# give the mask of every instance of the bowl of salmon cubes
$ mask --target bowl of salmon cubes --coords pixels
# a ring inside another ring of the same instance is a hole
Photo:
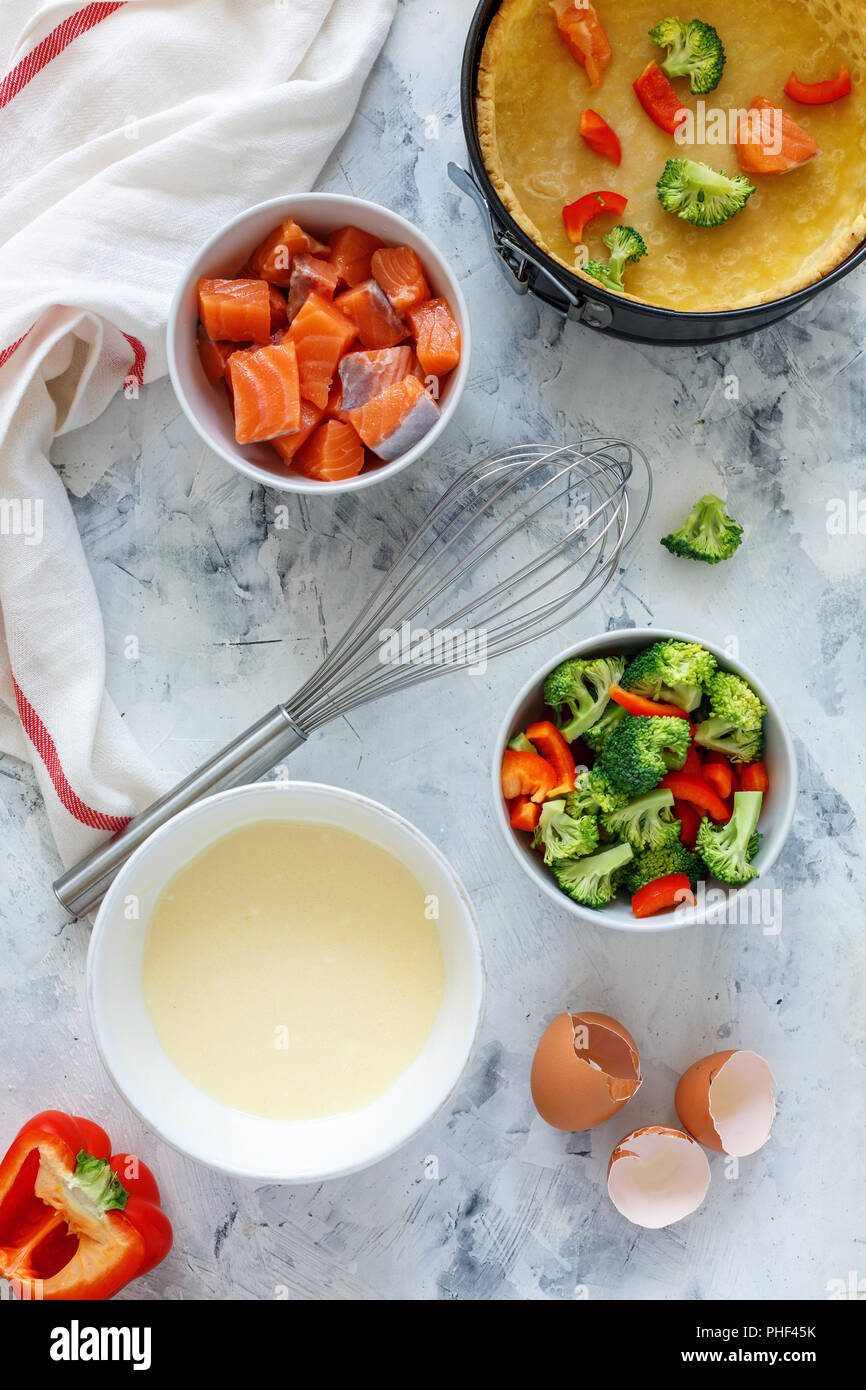
[[[175,296],[168,324],[168,368],[180,405],[205,443],[229,463],[266,486],[295,492],[346,491],[368,486],[412,464],[442,433],[457,406],[468,373],[470,344],[467,306],[453,270],[426,236],[402,217],[374,203],[340,195],[315,193],[272,200],[244,212],[215,235],[194,259]]]

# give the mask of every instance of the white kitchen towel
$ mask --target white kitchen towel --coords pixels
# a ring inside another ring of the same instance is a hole
[[[119,3],[34,5],[33,0],[2,0],[0,52],[7,54],[7,73],[0,88],[0,749],[33,762],[61,858],[69,865],[122,826],[160,790],[153,768],[124,725],[105,689],[104,635],[96,596],[64,487],[48,460],[52,438],[95,419],[118,389],[134,397],[139,386],[165,373],[165,320],[178,279],[199,245],[235,213],[269,197],[309,190],[355,110],[362,85],[388,31],[397,0],[123,0]]]

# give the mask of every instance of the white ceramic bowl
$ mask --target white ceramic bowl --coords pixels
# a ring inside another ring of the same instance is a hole
[[[313,193],[270,200],[241,213],[213,236],[194,258],[176,292],[168,318],[167,345],[169,376],[182,409],[206,445],[241,472],[266,486],[301,493],[341,492],[362,489],[392,476],[417,460],[442,434],[454,413],[467,381],[471,351],[470,323],[466,301],[452,268],[426,235],[396,213],[366,200],[328,193]],[[446,296],[460,328],[462,342],[461,361],[442,383],[439,420],[419,442],[395,460],[341,482],[323,482],[287,471],[269,444],[237,445],[227,394],[211,386],[202,370],[196,345],[198,279],[232,276],[269,232],[290,217],[323,241],[343,225],[354,225],[381,238],[385,243],[410,245],[420,256],[433,296]]]
[[[495,818],[513,855],[526,873],[564,911],[583,920],[619,930],[653,932],[701,924],[705,919],[712,921],[714,904],[708,897],[703,917],[700,904],[641,919],[634,916],[623,894],[602,909],[585,908],[562,892],[538,852],[529,848],[529,838],[510,827],[501,791],[500,772],[502,754],[509,740],[534,720],[551,717],[543,698],[543,684],[547,674],[568,657],[620,653],[630,656],[661,640],[671,639],[700,643],[716,657],[719,667],[741,675],[756,691],[766,706],[764,759],[771,787],[764,801],[759,828],[764,837],[754,863],[761,876],[767,874],[780,853],[789,832],[796,807],[797,787],[796,759],[793,745],[777,703],[752,671],[711,643],[689,634],[646,628],[617,630],[588,638],[551,657],[523,686],[508,709],[495,745],[492,773]],[[749,889],[763,886],[761,877],[743,889],[726,889],[728,918],[734,920],[733,899]],[[720,891],[724,887],[709,879],[709,885]]]
[[[175,1148],[212,1168],[260,1182],[300,1183],[321,1181],[365,1168],[402,1146],[435,1115],[452,1094],[472,1052],[482,1016],[484,989],[483,958],[474,911],[458,878],[434,845],[402,817],[363,796],[321,784],[272,782],[245,786],[212,796],[182,812],[155,833],[129,859],[105,897],[95,923],[88,956],[88,1004],[97,1046],[115,1087],[141,1119]],[[393,854],[439,898],[439,930],[446,972],[444,997],[428,1040],[411,1067],[382,1095],[365,1108],[313,1120],[286,1122],[264,1119],[220,1104],[189,1081],[167,1057],[158,1041],[142,996],[142,956],[150,915],[160,892],[172,876],[213,841],[238,826],[270,819],[324,823],[351,831]],[[137,900],[139,916],[129,920],[128,903]]]

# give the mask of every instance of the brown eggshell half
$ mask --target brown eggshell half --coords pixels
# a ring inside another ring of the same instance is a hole
[[[710,1167],[703,1149],[687,1134],[674,1128],[656,1125],[641,1128],[624,1137],[613,1151],[608,1168],[608,1189],[611,1200],[621,1214],[632,1223],[650,1229],[658,1229],[672,1224],[691,1214],[703,1201],[710,1183]]]
[[[581,1131],[596,1127],[618,1112],[635,1094],[642,1082],[638,1052],[632,1036],[619,1022],[607,1015],[586,1011],[578,1013],[561,1013],[554,1018],[540,1039],[532,1064],[530,1083],[534,1104],[543,1119],[554,1128],[566,1131]]]
[[[775,1114],[775,1105],[772,1090],[776,1083],[768,1063],[755,1052],[733,1049],[712,1054],[696,1062],[683,1074],[676,1089],[675,1106],[681,1122],[691,1135],[707,1148],[733,1156],[746,1156],[759,1150],[768,1141]]]

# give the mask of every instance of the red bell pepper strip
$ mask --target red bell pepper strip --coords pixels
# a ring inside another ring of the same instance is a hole
[[[701,777],[703,774],[704,766],[697,748],[694,744],[691,744],[688,750],[685,761],[680,771],[692,774]]]
[[[703,778],[713,786],[721,798],[726,801],[732,795],[733,785],[733,775],[730,768],[718,763],[707,763],[702,770]]]
[[[623,689],[617,684],[613,684],[610,688],[610,698],[620,705],[630,713],[639,716],[652,716],[679,717],[689,721],[689,716],[686,711],[672,704],[654,701]]]
[[[541,805],[534,803],[529,796],[519,796],[509,803],[510,825],[516,829],[529,832],[534,831],[541,817]]]
[[[822,105],[834,102],[850,94],[852,90],[852,82],[848,68],[843,63],[836,77],[828,80],[811,83],[802,82],[793,71],[783,91],[792,99],[799,103],[809,105]]]
[[[766,794],[769,789],[769,779],[764,762],[757,761],[743,766],[740,772],[741,789],[745,791],[758,791]]]
[[[619,138],[607,122],[594,109],[588,108],[581,112],[579,127],[579,133],[590,149],[619,166],[622,160],[622,150]]]
[[[550,7],[555,13],[558,32],[576,61],[585,68],[592,92],[602,85],[604,71],[612,60],[612,50],[601,20],[593,5],[587,0],[552,0]]]
[[[628,200],[625,196],[612,191],[595,191],[584,196],[563,208],[563,219],[567,235],[574,245],[582,241],[586,225],[595,217],[605,212],[613,213],[617,217],[621,216],[627,206]]]
[[[709,814],[713,820],[725,823],[731,818],[731,810],[727,807],[714,788],[701,777],[686,773],[674,771],[663,777],[659,785],[672,791],[675,799],[690,802]]]
[[[126,1153],[111,1154],[108,1135],[90,1120],[50,1110],[33,1117],[17,1135],[0,1166],[0,1271],[25,1300],[100,1300],[109,1298],[130,1282],[164,1260],[172,1244],[172,1227],[161,1209],[158,1187],[151,1171],[138,1159]]]
[[[636,917],[641,918],[657,914],[683,904],[694,905],[695,899],[687,874],[674,873],[653,880],[640,889],[632,898],[632,911]]]
[[[557,782],[557,774],[549,762],[539,754],[506,749],[502,759],[501,780],[503,795],[507,802],[519,796],[529,796],[536,803],[543,802],[550,794]]]
[[[702,818],[695,806],[688,802],[675,799],[673,809],[674,816],[681,821],[680,836],[680,841],[690,849],[695,847],[698,828]]]
[[[540,721],[532,724],[526,729],[526,736],[533,744],[544,759],[552,765],[557,777],[557,782],[554,788],[548,793],[549,797],[560,796],[574,790],[575,786],[576,767],[574,758],[568,744],[561,733],[551,721]]]
[[[681,124],[687,119],[688,109],[684,106],[669,80],[655,61],[651,61],[632,85],[645,111],[660,128],[670,134],[674,134]]]

